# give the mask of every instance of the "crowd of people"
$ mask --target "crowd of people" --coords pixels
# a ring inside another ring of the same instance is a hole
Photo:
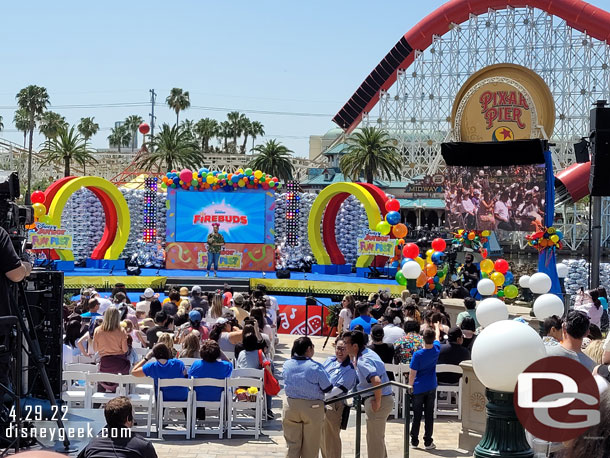
[[[458,228],[483,230],[532,231],[536,229],[536,224],[542,224],[544,213],[544,167],[526,166],[468,168],[458,167],[448,167],[445,189],[445,198],[450,227]]]

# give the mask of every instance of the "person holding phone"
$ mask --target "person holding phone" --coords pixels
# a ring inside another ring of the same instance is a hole
[[[214,276],[217,277],[218,264],[222,248],[225,243],[224,237],[219,233],[219,223],[212,223],[213,232],[208,235],[207,240],[208,261],[207,268],[206,277],[210,276],[209,275],[210,267],[213,265]]]

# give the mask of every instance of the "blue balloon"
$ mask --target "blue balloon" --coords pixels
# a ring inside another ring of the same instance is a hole
[[[392,267],[398,267],[399,263],[399,260],[398,262],[397,260],[393,262],[391,266]]]
[[[400,223],[400,213],[396,211],[391,211],[386,214],[386,221],[391,225],[395,225],[399,223]]]
[[[433,263],[439,265],[443,263],[443,261],[444,253],[442,252],[437,251],[432,254],[431,259]]]
[[[439,277],[435,275],[433,278],[433,282],[436,283],[440,282],[439,281]]]
[[[561,241],[562,238],[563,240],[563,235],[561,231],[557,230],[555,231],[555,235],[557,235]]]
[[[401,267],[405,265],[408,262],[413,260],[410,258],[404,258],[401,262]]]
[[[514,279],[514,274],[513,276],[512,272],[508,271],[504,276],[505,276],[505,281],[503,286],[507,286],[513,283]]]

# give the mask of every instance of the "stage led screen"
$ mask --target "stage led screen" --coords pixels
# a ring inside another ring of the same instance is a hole
[[[493,166],[448,166],[446,170],[445,192],[446,218],[447,225],[453,229],[479,230],[534,231],[537,224],[542,225],[544,220],[545,169],[543,165]]]
[[[176,196],[176,242],[206,242],[208,234],[212,231],[212,224],[216,222],[220,224],[219,231],[224,237],[226,243],[265,243],[265,194],[255,192],[247,193],[209,192],[178,192]]]

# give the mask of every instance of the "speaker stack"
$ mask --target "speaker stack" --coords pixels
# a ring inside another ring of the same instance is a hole
[[[598,101],[595,107],[590,112],[590,126],[591,134],[590,138],[591,152],[591,169],[589,186],[591,196],[610,196],[610,181],[608,178],[608,172],[610,169],[610,108],[606,107],[606,101]]]

